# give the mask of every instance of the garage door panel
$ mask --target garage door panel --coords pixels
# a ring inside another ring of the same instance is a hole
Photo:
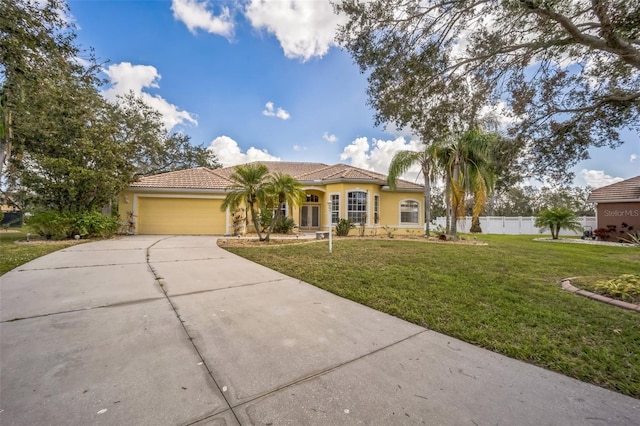
[[[204,235],[225,234],[225,212],[219,210],[223,200],[204,199],[172,198],[138,197],[137,229],[139,234],[187,234]]]

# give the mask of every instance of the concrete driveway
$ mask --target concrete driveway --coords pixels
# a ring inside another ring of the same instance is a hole
[[[640,400],[595,387],[470,345],[356,304],[218,249],[215,237],[139,236],[78,245],[32,261],[0,278],[0,423],[4,425],[285,425],[394,424],[463,425],[628,425],[640,423]]]

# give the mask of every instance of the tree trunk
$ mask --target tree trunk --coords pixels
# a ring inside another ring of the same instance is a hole
[[[457,158],[454,163],[452,175],[451,190],[451,209],[452,213],[450,235],[453,237],[457,237],[457,227],[458,213],[459,205],[461,202],[456,193],[457,189],[456,187],[459,183],[460,169],[459,161],[458,163]]]
[[[422,172],[425,180],[424,189],[424,202],[425,216],[424,214],[425,222],[425,238],[430,236],[431,209],[431,195],[430,172],[430,166],[426,163],[422,168]]]
[[[445,201],[445,233],[449,235],[451,223],[451,181],[450,176],[447,175],[446,180],[444,191],[446,192],[444,197]]]
[[[267,231],[266,238],[265,236],[265,241],[269,241],[271,233],[272,233],[275,226],[276,222],[279,218],[279,208],[277,208],[272,214],[271,222]]]
[[[252,216],[252,220],[255,228],[255,230],[259,238],[259,241],[264,241],[264,240],[261,233],[259,224],[257,216],[254,205],[253,203],[249,203],[250,211]]]
[[[472,222],[470,230],[471,233],[482,233],[479,217],[474,215],[472,219]]]
[[[3,112],[3,117],[5,134],[3,139],[0,143],[0,176],[3,176],[4,166],[10,160],[12,147],[13,130],[12,125],[12,113],[6,106],[6,111]]]
[[[265,241],[269,241],[271,233],[272,233],[276,223],[281,217],[281,205],[285,202],[284,197],[285,196],[279,196],[277,201],[277,205],[275,206],[274,207],[274,211],[272,214],[272,219],[265,238]]]

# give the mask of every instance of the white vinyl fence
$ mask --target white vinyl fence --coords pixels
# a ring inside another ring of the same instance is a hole
[[[506,234],[513,235],[524,234],[528,235],[539,234],[539,228],[535,227],[535,217],[509,217],[485,216],[480,218],[482,233],[487,234]],[[471,216],[458,219],[458,232],[468,233],[471,226],[472,220]],[[597,225],[596,221],[596,217],[590,217],[585,216],[576,218],[583,227],[591,227],[594,231]],[[583,232],[577,232],[566,230],[561,230],[559,235],[566,236],[581,236]],[[435,221],[436,225],[445,227],[446,221],[445,217],[438,217]],[[545,232],[550,235],[550,230]]]

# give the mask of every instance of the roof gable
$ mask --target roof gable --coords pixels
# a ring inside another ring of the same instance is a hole
[[[612,202],[626,200],[636,200],[640,201],[640,175],[632,178],[593,190],[588,198],[588,201],[597,202]]]

